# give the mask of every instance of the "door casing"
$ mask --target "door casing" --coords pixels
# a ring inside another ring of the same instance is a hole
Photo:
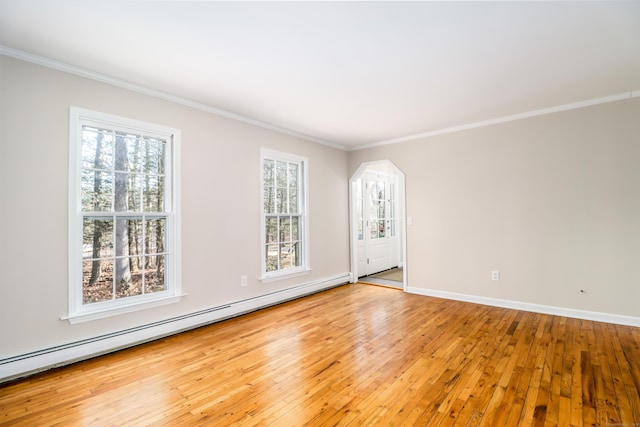
[[[360,276],[366,274],[366,267],[363,272],[363,262],[366,262],[363,246],[363,241],[358,238],[358,229],[357,204],[359,200],[357,196],[357,182],[361,179],[368,173],[387,176],[395,180],[397,192],[396,196],[397,210],[397,228],[396,233],[399,241],[398,248],[398,265],[403,267],[403,288],[406,289],[407,285],[407,274],[408,266],[406,260],[406,210],[405,187],[405,175],[399,168],[390,161],[384,160],[362,163],[350,179],[349,187],[350,223],[350,240],[352,279],[353,284],[357,281]],[[370,231],[364,227],[363,232]]]

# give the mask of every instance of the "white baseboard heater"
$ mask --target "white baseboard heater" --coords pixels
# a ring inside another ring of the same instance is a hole
[[[345,284],[352,280],[349,272],[334,276],[268,294],[210,308],[106,334],[0,359],[0,383],[93,357],[126,348],[198,327],[217,322],[270,306]]]

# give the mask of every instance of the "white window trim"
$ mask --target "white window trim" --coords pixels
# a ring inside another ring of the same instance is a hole
[[[68,247],[68,313],[60,318],[74,324],[104,318],[167,304],[178,302],[183,295],[181,289],[181,259],[180,170],[180,130],[173,128],[71,106],[69,125],[69,170]],[[171,177],[170,198],[167,202],[170,207],[167,222],[167,246],[172,254],[165,270],[166,280],[168,289],[154,293],[83,305],[82,298],[82,220],[80,182],[81,184],[81,148],[82,136],[81,125],[93,122],[102,126],[114,126],[150,136],[158,136],[170,142],[170,160],[166,166],[167,174]]]
[[[260,282],[267,283],[309,274],[311,270],[310,263],[309,224],[309,192],[308,187],[309,165],[308,158],[288,153],[262,148],[261,147],[260,164],[260,209],[261,235],[260,239],[261,251],[261,273]],[[303,240],[302,263],[300,267],[293,268],[271,272],[266,272],[266,244],[265,240],[266,230],[264,206],[263,170],[265,158],[294,162],[299,162],[302,166],[302,197],[303,203],[302,207],[303,229],[302,234]]]

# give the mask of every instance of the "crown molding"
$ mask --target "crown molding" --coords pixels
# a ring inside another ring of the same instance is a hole
[[[227,118],[284,134],[315,143],[346,151],[348,147],[328,141],[317,138],[255,119],[221,109],[172,94],[143,86],[126,81],[79,67],[5,46],[0,44],[0,54],[20,60],[82,77],[164,100]]]
[[[175,95],[129,82],[58,61],[5,46],[0,44],[0,54],[53,69],[93,80],[196,109],[202,111],[294,137],[344,151],[355,151],[412,141],[478,128],[529,118],[582,108],[631,98],[640,97],[640,89],[602,97],[525,112],[491,119],[410,135],[352,147],[317,138],[248,117]]]
[[[607,103],[638,97],[640,96],[640,89],[602,97],[551,107],[540,109],[522,113],[500,117],[447,128],[440,129],[423,133],[410,135],[369,144],[361,145],[353,148],[349,151],[354,151],[417,140],[466,130],[478,128],[529,118],[582,108]]]

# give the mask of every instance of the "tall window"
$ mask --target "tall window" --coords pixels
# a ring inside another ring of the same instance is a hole
[[[176,197],[177,164],[176,160],[179,131],[159,126],[75,108],[71,108],[70,136],[70,218],[69,223],[70,247],[70,318],[89,314],[102,313],[125,308],[163,301],[178,296],[178,217]]]
[[[306,204],[307,159],[301,157],[262,149],[262,185],[263,213],[262,217],[263,233],[263,255],[262,270],[264,278],[274,277],[306,271],[308,267],[307,256],[308,250]]]

